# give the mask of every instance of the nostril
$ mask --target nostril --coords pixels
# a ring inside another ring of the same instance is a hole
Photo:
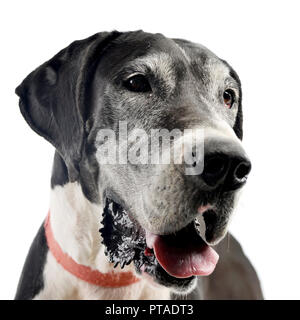
[[[219,174],[224,170],[225,166],[225,162],[223,158],[219,157],[215,157],[213,158],[212,158],[208,161],[206,167],[205,165],[205,170],[206,174],[214,175],[218,175]]]
[[[246,180],[247,177],[251,170],[251,166],[250,162],[244,162],[246,161],[242,162],[241,162],[236,168],[234,172],[234,178],[238,181],[242,181]]]
[[[208,185],[213,186],[217,185],[225,175],[226,172],[228,167],[228,160],[226,157],[219,155],[213,155],[215,156],[206,157],[204,161],[204,169],[202,175],[202,176],[204,180]]]

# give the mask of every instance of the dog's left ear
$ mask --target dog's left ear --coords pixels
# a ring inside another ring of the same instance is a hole
[[[27,122],[33,130],[46,139],[54,146],[66,163],[69,173],[70,180],[73,181],[78,177],[78,165],[81,159],[85,132],[84,126],[88,105],[86,105],[89,85],[102,52],[112,41],[118,37],[121,33],[115,31],[98,33],[86,39],[74,42],[60,52],[28,75],[25,79],[16,89],[16,93],[20,98],[19,106],[22,114]]]

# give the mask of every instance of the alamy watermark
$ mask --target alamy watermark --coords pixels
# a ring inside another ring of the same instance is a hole
[[[145,130],[137,128],[128,131],[128,126],[126,121],[119,121],[118,132],[111,129],[100,129],[97,135],[97,157],[101,164],[122,164],[145,165],[166,165],[170,164],[177,165],[184,165],[186,175],[197,175],[201,174],[203,170],[204,148],[204,129],[185,129],[182,131],[178,129],[174,129],[170,131],[167,129],[152,129],[147,133]]]

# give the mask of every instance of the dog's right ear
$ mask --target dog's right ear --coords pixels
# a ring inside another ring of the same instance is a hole
[[[85,133],[84,131],[85,117],[88,106],[87,100],[88,88],[98,62],[101,58],[102,53],[112,41],[118,37],[121,33],[116,31],[112,32],[104,32],[98,33],[86,39],[74,42],[60,52],[28,75],[22,83],[16,89],[16,93],[20,98],[19,106],[22,114],[27,122],[33,130],[53,144],[56,149],[64,160],[68,169],[70,181],[74,181],[78,175],[78,165],[81,159]]]

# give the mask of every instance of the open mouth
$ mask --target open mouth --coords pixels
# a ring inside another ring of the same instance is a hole
[[[173,234],[167,235],[155,235],[144,229],[117,203],[110,199],[106,198],[106,204],[104,209],[102,222],[103,226],[100,230],[105,248],[105,253],[116,268],[119,263],[121,268],[133,262],[135,266],[137,273],[146,273],[155,278],[156,282],[164,284],[186,286],[197,276],[206,276],[213,272],[218,261],[218,254],[209,246],[202,239],[199,232],[199,223],[197,219],[194,220],[181,230]]]

